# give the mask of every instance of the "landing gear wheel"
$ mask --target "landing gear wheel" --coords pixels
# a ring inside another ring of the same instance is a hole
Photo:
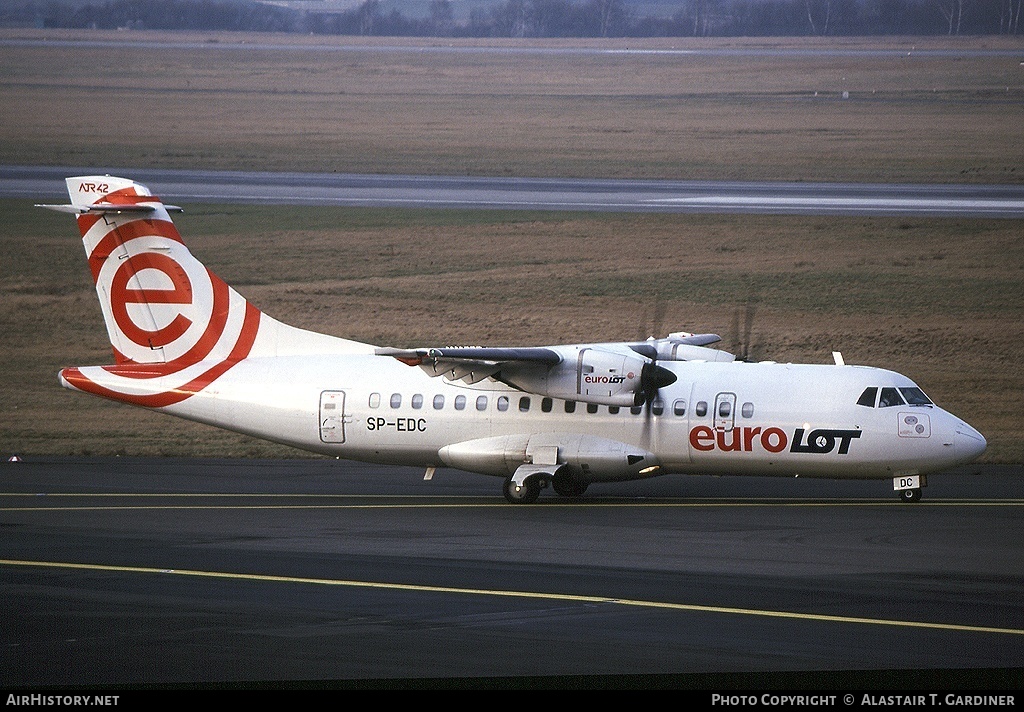
[[[534,502],[539,498],[541,487],[538,477],[531,477],[525,481],[523,485],[519,486],[510,478],[505,481],[503,489],[504,495],[507,501],[514,504],[529,504]]]
[[[557,494],[564,497],[579,497],[583,495],[588,487],[588,483],[580,481],[570,475],[565,475],[561,476],[557,475],[552,479],[552,487]]]
[[[912,489],[900,490],[899,495],[901,501],[909,503],[910,502],[916,502],[920,500],[922,495],[921,491],[918,487],[917,489]]]

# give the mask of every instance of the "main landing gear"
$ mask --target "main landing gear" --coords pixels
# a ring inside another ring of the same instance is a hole
[[[551,485],[555,492],[562,497],[581,497],[588,487],[588,483],[581,481],[565,470],[561,470],[552,475],[545,472],[534,473],[525,478],[520,484],[514,476],[507,479],[503,487],[503,492],[507,501],[514,504],[529,504],[535,502],[539,497],[541,490]]]
[[[516,482],[510,477],[505,481],[503,489],[504,495],[507,501],[514,504],[529,504],[534,502],[538,499],[541,489],[547,485],[547,479],[536,475],[527,479],[521,484]]]

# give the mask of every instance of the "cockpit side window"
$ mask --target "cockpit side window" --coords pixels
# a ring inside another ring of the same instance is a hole
[[[933,405],[932,401],[926,396],[920,388],[916,387],[905,387],[899,389],[906,401],[910,405]]]
[[[877,387],[868,387],[861,395],[857,402],[857,405],[874,408],[878,389]]]
[[[904,405],[904,401],[896,388],[882,388],[879,403],[879,408]]]

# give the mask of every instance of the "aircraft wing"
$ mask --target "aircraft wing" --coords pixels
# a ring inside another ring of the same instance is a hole
[[[712,333],[698,334],[687,334],[679,333],[670,335],[669,339],[678,343],[699,346],[704,346],[721,341],[721,336]]]
[[[442,376],[452,381],[459,380],[472,384],[491,378],[523,391],[540,395],[599,404],[633,407],[655,398],[659,389],[674,383],[678,377],[669,369],[659,366],[657,362],[693,360],[734,360],[734,355],[704,346],[721,340],[717,335],[679,332],[664,338],[645,341],[506,348],[478,347],[456,347],[404,349],[383,347],[375,350],[376,355],[393,357],[410,366],[418,366],[433,377]]]
[[[419,366],[432,375],[437,376],[445,375],[454,380],[462,379],[469,383],[474,383],[494,375],[506,367],[512,365],[534,365],[546,367],[554,366],[562,361],[562,357],[552,349],[541,347],[499,348],[487,347],[462,347],[402,349],[384,347],[376,349],[376,354],[393,357],[409,365]]]

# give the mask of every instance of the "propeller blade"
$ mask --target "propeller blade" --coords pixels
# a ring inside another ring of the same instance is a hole
[[[671,371],[652,362],[644,365],[641,371],[640,386],[636,393],[634,403],[636,407],[653,400],[657,395],[658,390],[675,382],[678,377]]]

